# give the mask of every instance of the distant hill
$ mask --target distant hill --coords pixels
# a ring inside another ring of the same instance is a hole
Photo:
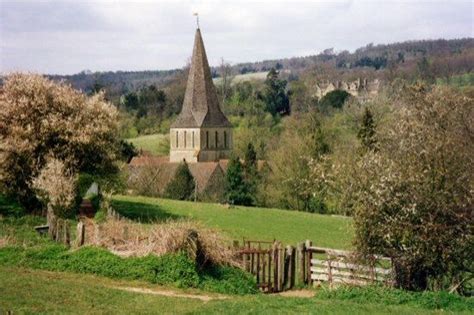
[[[306,71],[320,67],[324,67],[326,74],[334,70],[333,76],[342,74],[355,77],[359,71],[370,72],[363,75],[368,77],[379,76],[383,70],[395,65],[402,69],[416,66],[416,62],[424,57],[429,59],[436,60],[449,59],[449,71],[455,74],[466,73],[474,71],[474,38],[457,39],[447,40],[442,39],[409,41],[399,43],[375,45],[369,44],[352,52],[346,51],[337,52],[332,49],[326,49],[322,53],[315,55],[236,64],[231,66],[233,75],[256,74],[238,77],[242,79],[253,78],[263,79],[262,74],[273,68],[285,71],[289,77],[298,75]],[[76,88],[88,92],[105,86],[109,95],[121,95],[130,91],[135,91],[141,87],[153,84],[159,88],[163,87],[177,75],[182,73],[185,69],[175,69],[173,70],[139,71],[94,72],[86,71],[72,75],[48,75],[55,80],[63,80],[70,83]],[[212,67],[213,77],[219,77],[219,67]],[[334,79],[329,75],[328,79]]]

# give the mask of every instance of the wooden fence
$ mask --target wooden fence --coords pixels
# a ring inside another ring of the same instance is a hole
[[[312,282],[327,282],[331,284],[365,285],[377,282],[392,285],[392,263],[390,258],[374,256],[370,258],[368,263],[363,264],[357,263],[356,253],[345,251],[311,246],[306,249],[310,254],[310,278]]]
[[[238,242],[234,242],[237,256],[240,257],[243,269],[253,274],[260,289],[264,292],[279,292],[290,289],[298,285],[310,285],[325,282],[331,285],[336,284],[364,285],[376,282],[391,284],[392,274],[391,259],[383,257],[373,257],[369,264],[358,264],[354,253],[350,252],[313,246],[311,240],[298,244],[296,248],[292,246],[283,247],[280,241],[252,241],[244,239],[242,247]]]

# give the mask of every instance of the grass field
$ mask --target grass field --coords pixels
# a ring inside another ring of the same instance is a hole
[[[146,135],[133,138],[127,139],[127,141],[133,144],[137,149],[141,149],[149,152],[155,155],[163,156],[169,154],[169,149],[166,143],[166,138],[170,136],[167,134],[154,134],[150,135]]]
[[[449,83],[445,78],[438,78],[435,82],[439,85],[449,85],[462,88],[465,87],[473,86],[474,84],[474,74],[472,71],[471,73],[467,73],[460,75],[454,75],[449,79]]]
[[[127,217],[145,222],[160,220],[184,218],[197,220],[212,228],[219,229],[233,239],[240,240],[244,238],[256,240],[271,240],[276,239],[281,241],[285,244],[295,244],[307,239],[312,240],[315,245],[319,246],[346,249],[350,248],[353,235],[352,220],[348,218],[292,211],[251,207],[239,207],[227,208],[220,204],[200,203],[134,196],[114,196],[113,205],[118,212]]]
[[[183,295],[180,297],[124,291],[124,288],[136,288],[150,290],[157,292],[170,292],[169,288],[165,288],[135,281],[118,281],[96,276],[13,268],[0,267],[0,314],[11,310],[13,314],[20,313],[66,313],[89,314],[231,314],[390,314],[454,314],[453,310],[434,310],[412,305],[388,305],[383,301],[355,301],[336,299],[319,298],[317,291],[315,297],[307,298],[285,297],[261,294],[248,296],[220,296],[213,294],[203,296],[201,292],[194,290],[187,290],[171,291]],[[457,305],[456,314],[462,313],[469,314],[465,309],[470,305],[463,301],[463,305]],[[198,297],[206,297],[210,301],[202,301]]]
[[[260,72],[241,74],[235,75],[232,79],[232,80],[231,84],[241,83],[247,81],[264,81],[266,78],[268,73],[269,72],[265,71],[264,72]],[[220,78],[214,78],[216,79],[213,79],[214,84],[219,85],[222,79]]]

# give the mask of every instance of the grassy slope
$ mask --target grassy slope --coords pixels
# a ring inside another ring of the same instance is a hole
[[[316,298],[292,298],[263,295],[235,297],[225,300],[213,300],[208,302],[187,298],[169,297],[122,291],[113,288],[119,286],[125,287],[136,286],[155,288],[160,288],[136,282],[124,282],[93,276],[13,268],[0,268],[0,311],[11,310],[15,313],[54,313],[52,312],[87,314],[95,313],[128,314],[134,313],[147,314],[265,314],[269,313],[278,314],[298,313],[314,314],[430,314],[447,312],[433,312],[423,309],[405,306],[389,306],[381,304],[363,303],[356,303],[348,301],[340,301],[320,300]]]
[[[229,209],[219,204],[199,203],[153,198],[132,196],[115,196],[113,204],[119,213],[131,218],[147,221],[183,218],[187,218],[199,220],[209,227],[220,229],[233,239],[242,240],[243,237],[256,240],[271,240],[276,239],[281,241],[285,244],[294,244],[309,239],[318,246],[337,248],[350,248],[353,234],[352,220],[348,218],[274,209],[268,209],[249,207],[235,207]]]
[[[161,144],[168,135],[160,134],[154,134],[141,136],[135,138],[127,139],[127,141],[131,142],[134,146],[145,151],[148,151],[156,155],[167,155],[170,153],[166,151],[166,146]]]

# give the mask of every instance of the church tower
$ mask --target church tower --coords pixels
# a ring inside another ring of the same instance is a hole
[[[196,31],[192,59],[186,89],[184,100],[181,112],[170,128],[170,162],[180,162],[184,159],[188,162],[201,162],[216,161],[229,158],[233,145],[232,130],[232,126],[221,110],[220,107],[215,87],[213,83],[209,66],[201,34],[199,27]]]

